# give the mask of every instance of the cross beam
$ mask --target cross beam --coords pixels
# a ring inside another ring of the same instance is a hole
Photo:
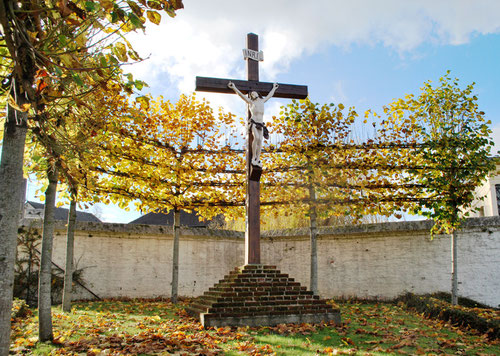
[[[260,264],[260,183],[260,179],[262,168],[251,165],[253,136],[249,126],[247,134],[247,152],[246,156],[247,176],[246,215],[245,252],[245,264]],[[235,93],[227,85],[231,80],[242,93],[247,93],[255,91],[265,97],[271,90],[274,84],[259,81],[259,62],[254,58],[246,57],[247,65],[247,80],[233,80],[218,78],[196,77],[196,90],[200,91],[233,94]],[[308,91],[307,86],[300,85],[280,84],[278,88],[274,93],[273,97],[296,99],[305,99],[308,95]],[[253,52],[258,52],[258,36],[250,32],[247,36],[247,49]],[[248,112],[248,118],[250,119],[250,112]]]
[[[196,79],[196,91],[213,92],[219,93],[234,94],[233,90],[228,88],[228,84],[231,80],[242,93],[247,94],[252,91],[256,91],[263,96],[265,96],[270,92],[273,87],[273,83],[267,82],[237,80],[229,79],[202,77],[197,76]],[[273,97],[296,99],[305,99],[308,95],[308,90],[307,86],[278,83],[279,87],[274,94]]]

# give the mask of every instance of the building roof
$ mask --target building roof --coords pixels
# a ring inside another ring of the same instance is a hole
[[[193,212],[189,213],[181,210],[180,215],[180,225],[190,227],[208,227],[213,224],[222,224],[223,220],[222,216],[218,216],[211,220],[207,220],[203,221],[197,213]],[[149,213],[134,220],[128,223],[131,224],[161,225],[173,226],[173,209],[168,213]]]
[[[90,213],[80,211],[76,211],[76,221],[97,222],[101,222],[101,220],[94,215]],[[54,216],[55,220],[67,221],[68,217],[69,209],[56,207],[54,211]],[[31,201],[25,202],[30,205],[37,210],[44,210],[45,205],[43,204]],[[42,214],[39,216],[43,216]]]

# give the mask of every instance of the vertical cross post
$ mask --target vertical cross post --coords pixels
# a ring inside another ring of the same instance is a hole
[[[251,164],[252,154],[252,148],[253,137],[250,126],[248,124],[247,133],[246,160],[247,189],[246,187],[246,218],[245,241],[245,264],[260,264],[261,260],[260,251],[260,184],[259,180],[254,180],[250,179],[253,168]],[[259,82],[259,62],[247,57],[247,80]],[[258,52],[258,36],[250,32],[247,36],[247,48]],[[248,121],[251,114],[248,110]]]

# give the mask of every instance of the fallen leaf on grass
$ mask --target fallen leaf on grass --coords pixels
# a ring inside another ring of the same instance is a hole
[[[357,334],[363,334],[367,335],[380,336],[380,333],[376,331],[370,331],[359,328],[355,330],[356,335]]]
[[[346,346],[350,345],[354,346],[355,345],[354,341],[350,338],[346,337],[342,338],[341,340]]]
[[[455,342],[455,340],[448,340],[440,338],[437,339],[437,344],[442,348],[456,348],[457,346]]]

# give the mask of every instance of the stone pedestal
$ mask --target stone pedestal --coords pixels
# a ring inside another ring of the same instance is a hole
[[[192,303],[186,310],[191,315],[199,320],[204,327],[217,326],[271,326],[283,323],[319,323],[323,321],[332,321],[340,325],[341,318],[339,310],[334,308],[295,281],[286,274],[282,274],[275,266],[259,265],[246,265],[237,268]]]

